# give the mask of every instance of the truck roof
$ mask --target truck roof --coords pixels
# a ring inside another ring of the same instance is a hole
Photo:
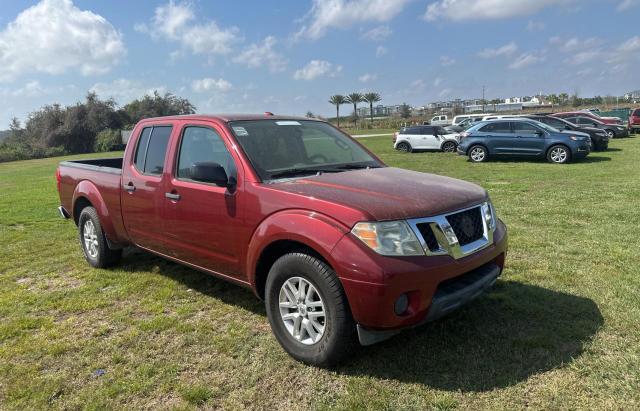
[[[191,119],[194,120],[214,120],[222,122],[226,122],[246,120],[267,120],[265,119],[274,120],[314,120],[319,121],[321,120],[306,118],[308,117],[274,115],[270,113],[264,113],[260,114],[198,114],[188,115],[168,116],[142,119],[141,122]]]

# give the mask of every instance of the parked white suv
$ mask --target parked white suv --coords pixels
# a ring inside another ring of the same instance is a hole
[[[424,125],[420,126],[413,126],[404,128],[394,135],[394,148],[403,152],[411,152],[415,150],[440,150],[446,152],[455,152],[458,144],[457,134],[453,134],[447,133],[443,127],[429,125],[427,126]]]

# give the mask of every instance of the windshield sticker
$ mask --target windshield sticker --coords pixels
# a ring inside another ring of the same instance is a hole
[[[234,131],[237,136],[248,136],[249,134],[244,127],[237,126],[233,126],[235,127],[232,127]]]
[[[277,121],[275,122],[277,125],[284,126],[295,125],[300,126],[301,124],[297,121]]]

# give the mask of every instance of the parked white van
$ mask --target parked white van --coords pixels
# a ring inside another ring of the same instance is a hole
[[[457,125],[461,123],[463,121],[469,118],[476,119],[481,119],[487,116],[494,115],[491,113],[479,113],[475,114],[472,114],[458,115],[453,118],[452,125]]]

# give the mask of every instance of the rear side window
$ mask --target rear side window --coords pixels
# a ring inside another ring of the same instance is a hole
[[[399,133],[401,134],[416,135],[421,134],[421,132],[420,128],[416,127],[408,127],[410,128],[406,128]]]
[[[421,128],[421,133],[419,134],[426,135],[431,135],[433,134],[433,130],[434,128],[430,126],[426,126]]]
[[[183,134],[178,161],[177,177],[183,179],[191,179],[191,167],[198,163],[216,163],[220,165],[225,169],[227,176],[231,176],[235,175],[235,165],[231,156],[220,136],[217,132],[209,128],[192,126],[186,128]]]
[[[529,134],[534,134],[538,131],[540,131],[538,128],[531,124],[526,122],[514,122],[513,125],[514,131],[517,132]]]
[[[172,126],[158,126],[156,127],[146,128],[142,131],[138,145],[134,162],[137,169],[145,174],[158,175],[162,174],[168,141],[172,130]]]
[[[486,125],[482,127],[479,131],[483,132],[502,133],[511,133],[511,129],[510,124],[509,122],[495,122]]]
[[[136,168],[140,171],[144,172],[144,161],[147,150],[149,139],[151,132],[152,128],[144,128],[141,134],[139,139],[135,157],[134,161]]]

